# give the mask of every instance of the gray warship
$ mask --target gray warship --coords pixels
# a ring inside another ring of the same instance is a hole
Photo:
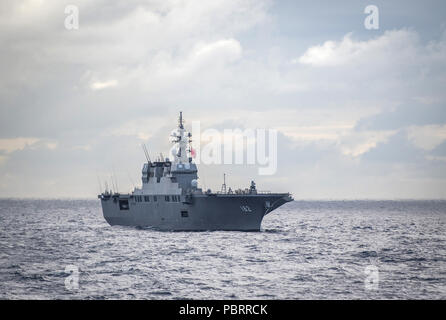
[[[193,161],[191,145],[192,134],[186,131],[183,123],[182,112],[180,112],[178,128],[172,132],[171,137],[174,146],[172,154],[173,159],[161,158],[152,162],[145,148],[147,162],[143,164],[142,173],[142,187],[135,187],[131,193],[125,194],[106,190],[99,195],[105,220],[111,225],[133,226],[168,231],[205,231],[210,230],[245,231],[259,231],[264,216],[286,203],[293,200],[289,193],[258,192],[253,180],[249,188],[235,190],[227,189],[224,181],[221,192],[213,192],[209,189],[205,191],[198,187],[198,170],[196,165]]]

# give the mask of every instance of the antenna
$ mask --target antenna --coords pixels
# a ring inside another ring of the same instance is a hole
[[[111,180],[112,184],[112,187],[115,191],[116,189],[114,182],[113,175],[110,175]]]
[[[180,111],[179,122],[179,127],[180,129],[184,129],[183,123],[182,112],[183,111]]]
[[[142,147],[145,154],[145,156],[148,162],[152,162],[150,160],[149,154],[148,152],[145,144],[142,144]]]
[[[221,192],[221,193],[226,194],[226,187],[225,176],[225,172],[224,175],[224,181],[222,185]]]
[[[115,171],[114,166],[112,166],[113,177],[115,181],[114,180],[115,184],[116,192],[119,193],[118,184],[117,177]]]
[[[100,194],[103,192],[102,189],[102,187],[100,179],[98,174],[97,173],[97,178],[99,186],[99,190]]]
[[[134,188],[136,188],[136,186],[128,171],[126,171],[128,177]]]

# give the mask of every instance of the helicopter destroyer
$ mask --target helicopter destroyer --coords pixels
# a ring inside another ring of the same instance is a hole
[[[147,161],[142,167],[142,187],[136,187],[130,194],[122,194],[108,190],[97,196],[101,201],[104,218],[111,225],[119,225],[155,228],[159,230],[184,231],[225,230],[240,231],[259,231],[263,217],[282,205],[293,200],[289,193],[274,193],[257,191],[255,183],[251,181],[250,188],[236,190],[226,189],[226,183],[224,182],[221,192],[213,192],[209,189],[204,192],[198,185],[197,167],[192,158],[191,133],[186,131],[183,123],[182,112],[180,112],[178,128],[172,132],[171,137],[174,146],[172,154],[173,159],[161,158],[152,162],[145,148]]]

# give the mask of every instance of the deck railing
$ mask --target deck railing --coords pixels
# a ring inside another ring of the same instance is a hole
[[[236,194],[234,195],[241,194],[272,194],[272,192],[270,191],[260,191],[250,192],[249,188],[248,190],[234,190],[230,192],[224,192],[218,191],[214,193],[217,194]]]

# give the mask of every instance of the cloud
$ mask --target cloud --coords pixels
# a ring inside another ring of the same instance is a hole
[[[211,43],[207,44],[203,44],[197,45],[193,52],[191,60],[193,64],[196,63],[202,63],[206,64],[210,62],[223,62],[226,60],[233,61],[239,58],[242,50],[240,44],[237,40],[233,39],[224,39]]]
[[[98,82],[100,81],[93,82],[91,83],[90,88],[93,90],[100,90],[108,88],[117,86],[118,82],[117,80],[108,80],[110,81]]]
[[[316,45],[309,48],[298,58],[299,63],[294,65],[297,70],[301,70],[301,78],[307,81],[308,87],[314,90],[317,86],[338,99],[340,94],[348,95],[355,99],[362,99],[366,94],[370,97],[369,101],[381,102],[380,110],[394,108],[401,104],[425,101],[445,102],[445,94],[442,88],[446,82],[445,76],[446,68],[446,34],[437,40],[422,41],[418,33],[411,29],[387,30],[381,35],[365,40],[355,40],[353,34],[348,34],[340,41],[329,40],[320,45]]]
[[[446,125],[430,125],[426,126],[412,126],[408,128],[408,137],[411,142],[417,147],[426,150],[432,150],[436,147],[443,143],[446,139]]]
[[[5,151],[3,152],[10,153],[19,150],[21,150],[28,146],[32,145],[38,142],[41,139],[35,138],[27,138],[19,137],[21,138],[5,139],[0,139],[0,151]]]
[[[381,63],[407,63],[415,58],[417,54],[417,49],[416,45],[419,41],[418,36],[415,32],[405,29],[399,30],[385,31],[383,35],[377,37],[366,41],[356,41],[352,39],[352,34],[348,33],[341,41],[327,41],[320,45],[313,46],[307,49],[305,53],[298,58],[298,63],[306,64],[318,67],[352,65],[363,64],[367,61],[374,64],[378,61]],[[400,59],[395,60],[397,54]]]
[[[425,184],[442,185],[443,130],[446,123],[446,35],[433,23],[426,29],[401,27],[408,23],[393,24],[375,32],[354,30],[354,7],[341,3],[325,8],[323,26],[303,11],[301,6],[267,1],[240,0],[196,2],[131,0],[127,1],[79,0],[80,30],[70,31],[64,28],[64,2],[2,1],[0,5],[0,61],[2,72],[0,79],[0,174],[4,187],[1,194],[40,194],[85,195],[96,192],[96,170],[105,177],[115,162],[115,168],[129,168],[135,181],[139,175],[140,165],[144,158],[140,145],[146,142],[152,155],[169,150],[168,135],[181,109],[187,121],[201,120],[203,129],[272,128],[279,130],[279,166],[277,176],[261,178],[264,183],[283,190],[294,189],[308,196],[343,196],[398,194],[410,177],[410,186],[404,196],[417,195],[417,187],[439,195]],[[239,182],[257,171],[239,167],[223,168],[204,168],[200,176],[207,179],[208,186],[219,186],[223,170],[237,172]],[[403,4],[411,18],[418,17],[417,6]],[[36,182],[23,192],[18,182],[26,178]],[[310,10],[313,18],[320,15],[320,7],[314,5]],[[359,8],[357,18],[362,29],[363,8]],[[338,8],[342,15],[330,14],[328,9]],[[384,25],[393,21],[389,18],[380,20]],[[120,172],[124,180],[128,180],[125,172]],[[297,24],[287,23],[285,19],[291,19]],[[371,181],[370,186],[364,184],[364,179]]]
[[[397,164],[401,166],[404,166],[408,164],[418,163],[422,163],[424,158],[424,152],[413,145],[408,139],[407,130],[401,130],[390,136],[385,142],[378,145],[364,154],[361,159],[366,162],[386,163],[390,166]]]
[[[412,100],[397,106],[393,109],[388,110],[366,117],[359,120],[356,126],[357,130],[387,130],[404,128],[413,125],[423,126],[424,125],[439,125],[446,122],[446,106],[443,104],[435,103],[431,103],[431,101],[421,101]]]
[[[431,154],[435,156],[445,156],[446,158],[446,142],[444,142],[438,145],[432,150]]]
[[[379,144],[388,141],[389,138],[397,132],[395,131],[365,131],[361,132],[350,133],[348,136],[341,138],[340,144],[341,152],[345,155],[356,157],[360,156],[364,154],[374,148]]]

